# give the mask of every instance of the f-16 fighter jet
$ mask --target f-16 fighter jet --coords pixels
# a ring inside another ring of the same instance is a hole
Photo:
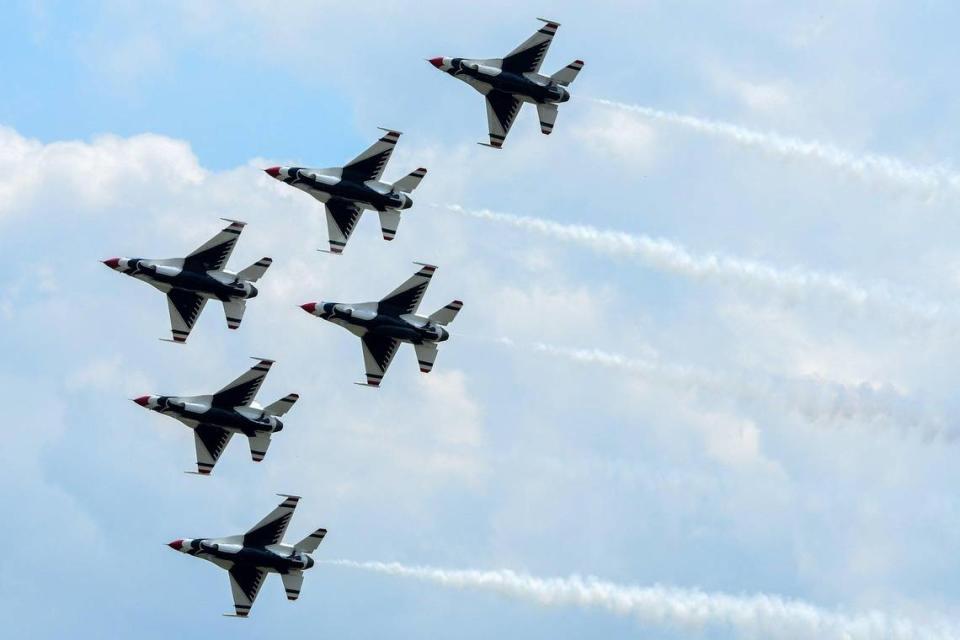
[[[325,204],[330,253],[341,254],[363,210],[378,210],[384,240],[390,241],[394,239],[400,220],[400,213],[414,205],[409,194],[415,190],[428,170],[419,168],[393,184],[379,181],[401,133],[383,128],[386,133],[374,144],[343,167],[324,168],[272,167],[264,170],[271,177],[304,191]]]
[[[185,258],[166,259],[112,258],[102,262],[110,268],[148,283],[167,295],[173,342],[184,343],[208,300],[215,299],[223,303],[227,324],[230,329],[239,329],[246,307],[246,300],[258,296],[258,291],[254,284],[272,263],[272,258],[265,257],[236,273],[223,270],[246,223],[224,219],[231,224]]]
[[[303,579],[303,571],[314,566],[315,561],[309,554],[313,553],[328,533],[325,529],[318,529],[293,546],[281,542],[300,497],[278,494],[286,499],[245,534],[216,538],[178,539],[168,543],[171,548],[185,554],[204,559],[228,571],[234,600],[235,614],[223,614],[228,616],[247,617],[268,572],[280,574],[288,600],[296,600],[299,596]]]
[[[437,355],[438,344],[449,339],[449,332],[442,327],[452,322],[463,305],[461,301],[455,300],[425,318],[415,314],[435,270],[436,266],[420,264],[421,270],[379,301],[350,304],[327,302],[309,302],[300,307],[311,314],[343,327],[361,338],[367,382],[358,384],[375,387],[379,386],[401,342],[406,342],[414,345],[421,372],[428,373],[432,368]]]
[[[132,400],[137,404],[176,419],[194,430],[198,474],[209,475],[234,433],[239,433],[248,437],[251,454],[254,461],[259,463],[265,457],[272,435],[284,429],[280,419],[299,399],[298,394],[292,393],[263,408],[253,401],[273,361],[259,358],[258,363],[232,382],[212,395],[190,396],[165,396],[147,395]]]
[[[585,63],[578,59],[550,76],[539,75],[539,69],[560,24],[540,18],[546,24],[502,59],[478,59],[438,57],[428,60],[433,66],[469,84],[486,97],[489,134],[489,146],[496,148],[501,147],[524,101],[537,105],[542,133],[548,134],[552,132],[557,115],[558,105],[571,99],[566,87],[573,82]]]

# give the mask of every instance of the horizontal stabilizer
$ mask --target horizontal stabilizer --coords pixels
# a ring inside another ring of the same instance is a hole
[[[264,408],[264,412],[270,415],[278,416],[282,416],[291,409],[294,404],[299,400],[299,395],[295,393],[291,393],[269,405]]]
[[[292,601],[298,599],[301,589],[304,575],[300,570],[295,570],[281,575],[287,598]]]
[[[300,552],[311,553],[320,545],[327,533],[327,530],[323,528],[319,528],[295,545],[295,549]]]
[[[396,191],[409,193],[414,191],[417,188],[427,172],[427,168],[419,168],[393,184],[393,190]]]
[[[234,330],[238,329],[242,321],[246,306],[244,299],[236,299],[234,300],[228,300],[223,302],[223,306],[228,328]]]
[[[252,458],[254,462],[259,462],[263,460],[269,447],[271,440],[272,432],[266,432],[258,431],[254,436],[248,438]]]
[[[272,263],[272,259],[268,257],[263,257],[255,263],[237,273],[238,280],[255,282],[261,278]]]
[[[446,325],[452,322],[464,304],[460,300],[455,300],[432,314],[427,318],[432,322],[441,325]]]
[[[395,210],[379,211],[379,217],[381,225],[381,230],[385,240],[389,241],[394,240],[400,220],[400,213]]]
[[[548,135],[552,132],[558,112],[557,104],[547,103],[545,104],[537,104],[537,107],[542,133]]]
[[[414,345],[420,371],[424,373],[429,373],[432,369],[437,356],[438,348],[437,343],[433,342],[426,342]]]
[[[581,60],[575,60],[575,61],[553,74],[550,78],[552,80],[563,86],[567,86],[575,80],[579,72],[583,67],[585,63]]]

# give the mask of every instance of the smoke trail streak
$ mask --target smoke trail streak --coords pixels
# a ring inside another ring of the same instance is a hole
[[[927,439],[940,438],[951,442],[958,435],[947,427],[943,419],[929,415],[915,402],[888,384],[865,383],[851,385],[815,378],[790,378],[778,376],[749,376],[727,372],[722,374],[702,369],[661,362],[656,359],[639,359],[595,349],[570,348],[537,342],[532,344],[532,350],[581,363],[619,369],[633,373],[658,384],[665,384],[684,391],[712,393],[750,403],[771,403],[798,414],[810,422],[821,423],[839,420],[855,420],[865,422],[882,421],[905,429],[919,429]],[[499,339],[500,344],[512,346],[517,344],[508,339]]]
[[[456,589],[474,589],[492,591],[508,597],[526,600],[545,606],[572,606],[600,609],[619,615],[633,616],[642,623],[674,627],[686,631],[700,631],[706,628],[728,628],[745,637],[767,640],[833,640],[955,640],[960,638],[960,630],[945,622],[921,625],[909,619],[875,611],[851,614],[829,611],[807,603],[766,594],[734,595],[660,586],[644,587],[619,585],[592,577],[540,578],[508,570],[452,570],[423,566],[410,566],[394,563],[334,560],[325,563],[394,576],[412,578]]]
[[[681,126],[703,133],[726,139],[745,146],[760,148],[782,156],[813,159],[866,180],[879,178],[893,184],[925,191],[932,195],[939,195],[946,191],[960,190],[960,174],[943,166],[918,167],[893,157],[875,154],[856,154],[816,140],[804,140],[771,132],[763,132],[724,122],[597,98],[586,98],[591,102],[629,112],[636,113],[648,118]]]
[[[604,230],[586,225],[560,223],[545,219],[492,211],[487,209],[468,209],[456,204],[430,205],[475,218],[504,224],[564,241],[582,245],[600,253],[613,256],[632,256],[638,258],[650,267],[694,279],[716,279],[776,291],[791,297],[803,297],[818,293],[828,293],[854,307],[862,308],[870,303],[896,309],[917,318],[929,321],[942,311],[941,305],[916,299],[911,295],[894,296],[885,284],[866,286],[856,283],[845,276],[795,267],[786,271],[760,262],[714,253],[694,254],[681,245],[665,239],[611,230]]]

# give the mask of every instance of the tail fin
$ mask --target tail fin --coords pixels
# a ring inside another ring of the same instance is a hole
[[[265,257],[237,273],[238,279],[254,282],[261,278],[272,263],[272,259],[268,257]]]
[[[323,540],[327,532],[323,527],[315,531],[294,546],[297,551],[308,553],[313,553]]]
[[[295,393],[291,393],[284,397],[265,407],[263,410],[267,414],[275,416],[283,416],[288,411],[289,411],[299,398],[299,395]]]
[[[428,318],[430,321],[440,325],[446,325],[452,322],[464,304],[460,300],[455,300],[433,313]]]
[[[552,80],[563,86],[568,86],[576,79],[577,75],[584,65],[583,60],[576,60],[574,61],[551,76],[551,80]]]
[[[420,182],[427,173],[427,169],[423,168],[419,168],[393,184],[393,190],[408,193],[413,192],[418,186]]]

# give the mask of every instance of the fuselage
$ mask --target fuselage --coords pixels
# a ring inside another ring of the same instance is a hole
[[[478,60],[463,58],[451,58],[443,57],[439,68],[450,75],[467,83],[485,95],[495,90],[511,94],[524,101],[535,104],[558,104],[570,100],[570,94],[566,89],[548,77],[533,72],[521,74],[505,71],[498,67],[487,64],[485,60]]]
[[[369,334],[396,339],[413,344],[422,344],[428,342],[444,342],[450,337],[447,330],[424,317],[414,314],[394,313],[389,309],[379,309],[379,303],[374,302],[351,304],[327,302],[322,302],[309,305],[304,305],[305,309],[317,316],[336,324],[361,337]]]
[[[277,417],[266,413],[259,407],[255,405],[235,407],[221,407],[213,406],[209,396],[185,397],[157,396],[144,396],[134,400],[137,404],[174,418],[192,428],[200,424],[207,424],[252,437],[258,432],[274,433],[283,430],[283,424]]]
[[[277,167],[274,177],[309,194],[323,203],[336,199],[352,203],[364,209],[380,211],[409,209],[414,203],[409,195],[393,190],[392,185],[375,180],[363,181],[353,180],[339,168],[317,169],[294,167]]]
[[[256,546],[246,546],[242,544],[242,535],[224,538],[207,538],[178,540],[179,548],[170,543],[178,551],[206,560],[224,568],[229,569],[236,565],[258,568],[270,572],[284,574],[294,571],[300,571],[314,567],[315,560],[307,553],[299,551],[292,546],[284,544],[277,544],[264,547]]]
[[[250,282],[239,279],[235,274],[225,271],[197,271],[184,269],[184,259],[153,260],[138,258],[119,258],[114,269],[141,280],[164,292],[168,292],[174,289],[188,291],[207,298],[224,301],[253,298],[259,294],[257,288]]]

